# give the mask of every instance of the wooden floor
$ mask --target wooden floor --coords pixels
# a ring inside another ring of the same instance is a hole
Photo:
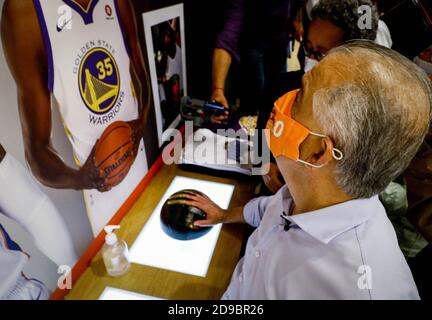
[[[219,299],[228,285],[233,271],[238,261],[243,240],[244,232],[244,225],[223,225],[206,278],[198,277],[136,264],[132,264],[129,273],[119,278],[112,278],[107,275],[100,252],[96,256],[92,262],[73,287],[65,299],[98,299],[104,289],[108,286],[165,299]],[[236,185],[230,205],[232,207],[243,205],[252,198],[255,185],[254,180],[248,178],[237,180],[211,176],[183,171],[173,165],[165,166],[161,169],[121,223],[121,229],[117,232],[119,237],[125,240],[130,248],[173,179],[176,175],[230,184]]]

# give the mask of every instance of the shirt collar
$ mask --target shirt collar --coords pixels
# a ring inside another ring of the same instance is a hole
[[[365,199],[356,199],[348,201],[328,207],[288,217],[289,220],[311,236],[324,243],[329,243],[333,238],[365,222],[370,219],[376,214],[377,210],[381,204],[378,198],[378,194],[372,197]]]

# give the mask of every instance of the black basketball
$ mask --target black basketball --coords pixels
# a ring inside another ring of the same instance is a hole
[[[212,227],[198,227],[194,225],[194,221],[206,219],[206,213],[195,207],[183,204],[185,200],[189,200],[185,196],[185,194],[199,194],[204,196],[204,194],[198,191],[188,189],[186,190],[182,190],[171,195],[164,204],[161,211],[161,227],[166,234],[171,237],[178,240],[191,240],[196,239],[204,235],[210,231]]]

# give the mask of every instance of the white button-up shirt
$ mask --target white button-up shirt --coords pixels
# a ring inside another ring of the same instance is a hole
[[[419,299],[418,291],[407,263],[399,247],[395,232],[377,196],[366,199],[356,199],[314,211],[287,217],[292,227],[285,232],[283,225],[284,219],[280,217],[283,212],[289,213],[292,205],[292,199],[286,186],[273,196],[253,199],[245,206],[243,214],[248,224],[258,227],[248,240],[245,254],[236,267],[230,285],[222,298],[227,299]]]

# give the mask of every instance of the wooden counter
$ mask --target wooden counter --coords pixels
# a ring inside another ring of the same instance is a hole
[[[234,269],[238,261],[243,240],[244,232],[244,225],[234,224],[236,225],[224,225],[221,231],[206,278],[199,277],[136,264],[132,264],[129,272],[120,278],[112,278],[107,275],[100,252],[95,256],[90,265],[80,277],[66,297],[66,299],[98,299],[101,294],[106,287],[113,287],[165,299],[219,299],[228,285]],[[125,240],[130,248],[146,223],[161,198],[175,176],[182,176],[235,185],[234,193],[230,204],[230,208],[243,205],[252,198],[255,185],[254,179],[245,177],[242,181],[205,175],[181,170],[175,165],[169,166],[164,165],[154,178],[128,213],[121,223],[121,229],[117,232],[119,237]]]

